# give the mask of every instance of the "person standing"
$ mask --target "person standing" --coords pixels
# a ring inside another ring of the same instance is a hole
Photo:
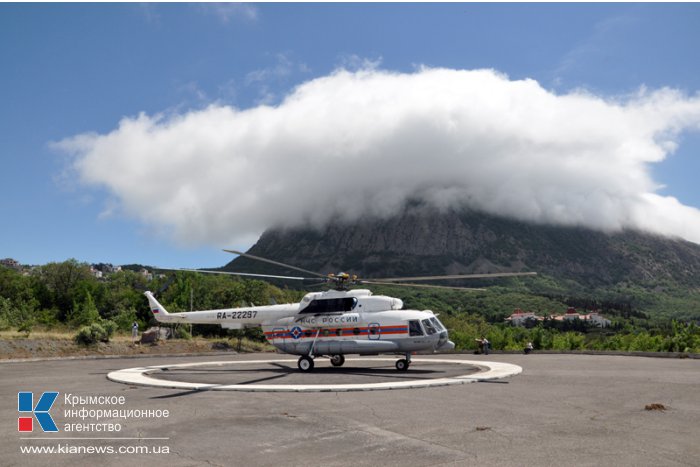
[[[135,320],[132,325],[132,343],[136,343],[138,336],[138,324]]]

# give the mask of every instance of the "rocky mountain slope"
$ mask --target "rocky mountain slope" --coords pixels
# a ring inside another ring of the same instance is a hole
[[[680,239],[673,239],[632,231],[608,234],[579,227],[567,227],[530,224],[467,210],[441,212],[421,206],[414,206],[389,219],[370,219],[350,225],[334,224],[321,229],[280,229],[265,232],[249,253],[324,273],[344,271],[367,277],[523,271],[533,271],[559,279],[569,280],[585,286],[609,286],[621,283],[646,284],[671,284],[693,288],[700,287],[700,246]],[[280,268],[238,257],[225,268],[231,270],[281,273]]]

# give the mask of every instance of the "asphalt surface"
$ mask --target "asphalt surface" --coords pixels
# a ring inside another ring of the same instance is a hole
[[[522,366],[524,373],[504,380],[432,388],[363,392],[283,393],[240,393],[209,391],[190,391],[130,386],[108,381],[105,374],[118,369],[140,366],[242,359],[280,359],[279,355],[255,355],[238,356],[162,357],[0,363],[0,386],[3,395],[0,407],[0,466],[136,465],[169,466],[222,465],[302,465],[306,466],[361,465],[431,466],[436,465],[700,465],[700,360],[586,355],[511,355],[467,356],[471,360],[501,361]],[[18,413],[17,392],[33,391],[35,405],[42,392],[59,391],[59,396],[50,412],[61,432],[42,433],[36,422],[33,433],[19,433],[16,419],[32,414]],[[225,381],[235,377],[249,380],[306,378],[290,369],[263,367],[258,373],[210,375]],[[362,369],[354,365],[339,376],[344,380],[368,380],[392,377],[384,366]],[[66,409],[105,410],[132,410],[131,416],[97,420],[64,413]],[[124,396],[124,405],[67,404],[66,397]],[[168,417],[134,417],[132,413],[145,410],[169,411]],[[95,424],[120,424],[120,432],[94,431]],[[420,366],[421,375],[452,370],[444,366]],[[23,448],[53,448],[55,453],[22,453]],[[87,425],[90,431],[66,431],[65,426],[78,423]],[[649,404],[661,404],[666,410],[644,410]],[[328,370],[308,375],[315,379],[327,377]],[[94,452],[111,447],[114,453]],[[138,449],[150,449],[149,453],[132,453]],[[86,439],[109,437],[141,439]],[[177,375],[186,381],[190,375]]]

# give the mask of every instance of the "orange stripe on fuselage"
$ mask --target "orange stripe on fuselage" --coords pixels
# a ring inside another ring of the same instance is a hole
[[[324,328],[318,335],[318,339],[359,336],[399,334],[404,334],[408,333],[408,327],[400,326],[388,326],[385,328],[378,327],[344,328]],[[319,329],[303,329],[300,327],[302,334],[295,339],[290,330],[276,330],[263,333],[267,339],[292,339],[296,340],[303,339],[313,339],[317,338],[316,334]],[[379,331],[375,334],[370,334],[369,329],[376,329]],[[327,330],[330,332],[326,335],[323,335],[323,330]],[[341,335],[337,334],[337,329],[341,329]],[[311,335],[306,336],[306,332],[311,332]],[[355,333],[356,328],[359,332]]]

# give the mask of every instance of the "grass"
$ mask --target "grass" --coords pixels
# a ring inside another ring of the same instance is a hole
[[[11,339],[40,339],[63,340],[72,340],[77,331],[63,331],[51,330],[31,331],[28,337],[25,332],[14,330],[5,330],[0,332],[0,339],[10,340]]]
[[[0,331],[0,360],[8,358],[23,358],[64,357],[82,355],[113,355],[198,353],[202,352],[223,351],[239,351],[238,339],[210,338],[197,336],[190,339],[171,339],[160,341],[156,344],[133,345],[131,333],[119,333],[113,336],[108,343],[102,343],[92,346],[84,346],[76,344],[74,340],[77,330],[67,329],[53,330],[44,329],[32,331],[28,337],[24,332],[18,332],[14,329]],[[274,351],[274,347],[266,342],[258,342],[243,337],[240,347],[240,352],[267,352]]]

